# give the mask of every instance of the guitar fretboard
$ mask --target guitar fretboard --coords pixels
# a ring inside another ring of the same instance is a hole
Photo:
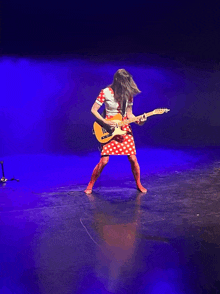
[[[123,126],[130,123],[137,121],[143,116],[143,114],[141,115],[137,116],[130,119],[125,120],[119,123],[118,124],[119,127]],[[150,111],[152,112],[144,113],[144,115],[147,117],[151,116],[155,114],[154,111]]]

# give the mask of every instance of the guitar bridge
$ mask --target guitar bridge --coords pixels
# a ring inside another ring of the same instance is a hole
[[[107,134],[109,135],[102,136],[101,139],[105,139],[112,136],[111,134]]]

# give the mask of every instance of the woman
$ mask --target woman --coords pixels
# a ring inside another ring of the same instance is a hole
[[[129,119],[134,117],[132,111],[133,97],[140,92],[131,75],[124,69],[119,69],[114,76],[113,83],[108,87],[102,90],[93,105],[91,111],[97,119],[106,125],[106,127],[114,128],[116,125],[115,121],[107,120],[119,113],[122,113],[123,119]],[[130,162],[133,174],[137,185],[137,189],[146,194],[147,190],[141,185],[140,178],[140,168],[136,156],[135,144],[134,141],[131,128],[128,124],[122,127],[126,134],[113,137],[109,142],[101,145],[101,159],[94,169],[89,184],[84,192],[91,195],[93,186],[100,175],[103,169],[108,162],[110,155],[127,155]],[[104,118],[97,112],[104,102],[105,104],[106,117]],[[136,124],[143,125],[147,118],[143,115],[141,119]]]

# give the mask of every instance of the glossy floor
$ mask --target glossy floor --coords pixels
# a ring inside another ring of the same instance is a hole
[[[5,176],[9,178],[16,177],[21,181],[10,181],[0,186],[1,220],[1,237],[0,241],[1,257],[1,270],[0,293],[33,294],[61,293],[65,294],[80,293],[84,294],[95,293],[193,293],[220,293],[220,248],[219,210],[220,204],[220,150],[190,150],[142,149],[137,153],[142,172],[142,184],[148,188],[148,194],[137,193],[127,157],[112,157],[96,184],[92,195],[88,196],[83,193],[93,168],[98,159],[98,154],[73,156],[37,155],[16,156],[3,158],[4,162]]]

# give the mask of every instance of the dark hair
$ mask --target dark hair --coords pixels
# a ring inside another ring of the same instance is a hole
[[[116,100],[125,101],[123,100],[128,100],[129,98],[134,96],[140,93],[141,92],[138,88],[132,77],[132,76],[129,72],[124,69],[119,69],[114,75],[113,84],[112,82],[111,88],[113,89],[115,96]]]

